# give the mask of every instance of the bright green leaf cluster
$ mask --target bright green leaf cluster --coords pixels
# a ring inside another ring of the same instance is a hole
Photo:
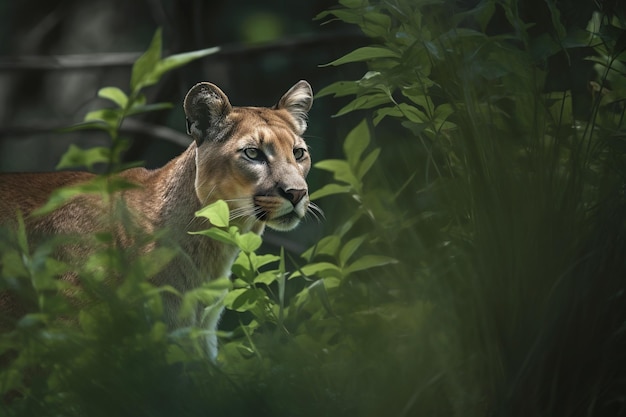
[[[66,131],[93,129],[105,131],[113,141],[112,149],[118,148],[117,142],[124,142],[119,137],[119,130],[124,119],[129,116],[171,108],[171,103],[162,103],[146,104],[146,97],[142,94],[142,90],[157,83],[165,73],[187,64],[192,61],[218,52],[219,48],[211,48],[173,55],[162,58],[162,32],[159,28],[154,35],[147,51],[139,57],[132,67],[130,86],[130,93],[126,93],[118,87],[103,87],[98,92],[98,96],[111,102],[115,107],[101,109],[89,112],[82,122],[64,130]],[[108,163],[110,172],[125,168],[120,165],[120,155],[113,153],[106,154],[106,148],[100,148],[82,151],[74,146],[70,155],[62,160],[58,168],[72,168],[85,166],[91,169],[96,163]]]
[[[195,216],[207,218],[214,227],[196,232],[189,232],[192,234],[199,234],[204,235],[224,243],[230,244],[235,246],[246,253],[251,253],[257,250],[261,245],[263,239],[254,232],[240,233],[239,228],[235,226],[229,226],[229,216],[230,216],[228,204],[224,200],[219,200],[197,211]]]

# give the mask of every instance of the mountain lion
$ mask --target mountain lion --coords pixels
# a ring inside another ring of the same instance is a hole
[[[179,254],[150,280],[155,286],[169,285],[182,292],[192,289],[209,280],[229,275],[237,251],[235,247],[206,237],[188,233],[210,227],[205,219],[195,217],[195,211],[221,198],[229,204],[232,223],[238,225],[243,232],[250,231],[261,234],[266,226],[279,230],[293,229],[312,207],[309,202],[306,178],[311,163],[307,146],[302,136],[307,126],[307,115],[313,100],[311,86],[305,81],[298,81],[272,108],[252,107],[233,107],[224,93],[216,86],[207,82],[196,84],[186,95],[183,105],[187,120],[187,132],[194,140],[185,151],[160,169],[130,168],[118,174],[120,178],[138,186],[117,192],[116,197],[128,208],[134,229],[120,222],[115,225],[107,223],[113,204],[104,203],[99,195],[82,193],[48,215],[38,216],[31,213],[47,201],[54,189],[91,180],[95,175],[84,172],[22,173],[0,175],[0,224],[15,226],[18,210],[23,214],[30,242],[48,235],[91,236],[100,232],[110,232],[122,248],[130,247],[137,242],[133,229],[149,234],[164,230],[166,240],[180,249]],[[201,312],[197,312],[195,320],[183,322],[176,317],[181,302],[179,297],[166,295],[164,299],[165,319],[172,329],[198,322]],[[56,254],[65,261],[78,262],[87,258],[94,249],[86,245],[67,243]],[[25,313],[10,294],[0,292],[0,312],[16,315]],[[206,351],[215,360],[217,353],[217,339],[213,331],[206,341]],[[202,324],[210,330],[215,330],[219,315]],[[148,252],[165,240],[159,240],[141,249]],[[65,274],[61,279],[76,280],[73,276]]]

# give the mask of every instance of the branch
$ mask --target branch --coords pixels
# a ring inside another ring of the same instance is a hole
[[[133,119],[125,119],[119,133],[133,135],[142,134],[173,143],[186,148],[190,144],[191,140],[188,136],[168,127],[149,123]],[[60,129],[67,128],[70,124],[65,125],[54,125],[24,126],[0,127],[0,137],[14,137],[49,134],[60,131]],[[100,131],[95,129],[85,131]]]
[[[47,56],[39,55],[28,55],[12,57],[0,57],[0,71],[20,71],[29,70],[33,71],[62,70],[91,69],[107,67],[120,67],[131,66],[142,53],[136,52],[127,53],[102,53],[88,54],[54,55]],[[270,42],[252,45],[232,44],[221,47],[219,52],[208,56],[203,59],[215,59],[232,56],[246,55],[252,53],[264,53],[276,50],[310,47],[345,42],[351,42],[364,43],[367,39],[363,34],[350,32],[342,32],[338,33],[294,36]]]
[[[42,56],[40,55],[27,55],[8,58],[0,58],[0,71],[47,70],[65,70],[131,66],[141,54],[133,52],[131,53],[104,53]]]
[[[123,122],[120,130],[122,134],[141,134],[153,137],[159,139],[171,142],[185,148],[191,143],[191,138],[187,135],[166,126],[158,125],[145,122],[134,119],[125,119]]]

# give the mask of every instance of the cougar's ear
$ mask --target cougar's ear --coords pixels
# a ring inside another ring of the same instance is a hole
[[[274,106],[275,109],[286,109],[294,118],[298,127],[298,134],[302,135],[307,127],[307,114],[312,105],[313,99],[313,94],[311,86],[307,81],[301,80],[292,87],[282,96],[277,105]]]
[[[209,138],[214,127],[220,126],[231,111],[232,107],[226,95],[215,85],[207,82],[200,82],[190,89],[185,98],[183,106],[187,121],[187,133],[192,136],[198,145]]]

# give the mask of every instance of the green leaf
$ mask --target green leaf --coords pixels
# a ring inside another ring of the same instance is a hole
[[[147,278],[151,278],[164,268],[174,257],[177,253],[173,249],[165,247],[158,247],[140,256],[134,264],[134,267],[138,269],[143,276]]]
[[[85,122],[81,122],[65,128],[58,129],[58,132],[65,133],[82,130],[99,130],[110,131],[110,127],[109,124],[101,120],[93,120]]]
[[[203,57],[214,54],[220,51],[220,47],[213,47],[209,48],[171,55],[157,62],[153,70],[144,78],[143,87],[155,84],[159,81],[164,74],[172,70],[188,64],[190,62]]]
[[[263,300],[266,296],[264,291],[260,289],[255,289],[246,288],[242,289],[236,289],[229,292],[224,299],[224,304],[228,309],[240,312],[245,312],[250,310],[255,307],[258,301]]]
[[[320,189],[315,191],[316,192],[311,193],[310,198],[312,201],[317,199],[331,195],[338,194],[342,194],[349,193],[352,189],[352,187],[343,185],[335,184],[331,183],[326,185]]]
[[[195,214],[198,217],[203,217],[208,219],[214,226],[219,227],[228,227],[229,223],[229,210],[228,205],[224,200],[219,200],[197,211]]]
[[[247,254],[241,251],[236,258],[231,268],[231,271],[234,276],[237,277],[246,282],[246,286],[253,281],[256,276],[256,270],[251,264],[251,259],[254,254]]]
[[[354,253],[362,244],[366,240],[366,235],[363,235],[356,238],[354,238],[347,242],[341,249],[339,256],[339,261],[341,266],[345,266],[347,262]]]
[[[301,256],[310,262],[314,258],[317,256],[322,255],[336,256],[340,246],[341,240],[339,236],[334,235],[330,235],[325,237],[320,240],[312,247],[303,253]]]
[[[86,167],[90,170],[92,169],[94,164],[101,163],[108,163],[110,156],[110,148],[100,147],[96,147],[84,150],[72,144],[63,155],[56,167],[58,170],[63,169],[81,167]]]
[[[160,27],[156,32],[148,49],[135,63],[133,67],[131,79],[131,91],[137,95],[142,88],[156,84],[161,78],[166,73],[199,58],[219,52],[220,48],[216,47],[182,53],[169,56],[161,60],[162,50],[162,32]]]
[[[388,116],[401,118],[405,118],[415,123],[421,124],[426,122],[430,119],[425,113],[414,106],[404,103],[399,103],[398,105],[377,109],[373,122],[376,126],[384,117]]]
[[[189,234],[196,235],[203,235],[224,243],[231,244],[237,246],[237,239],[228,232],[224,230],[213,227],[213,228],[208,229],[200,231],[192,232],[188,232]]]
[[[283,328],[285,309],[285,300],[286,278],[285,260],[284,251],[284,247],[281,246],[279,267],[277,277],[278,292],[279,304],[278,325],[278,329]]]
[[[117,129],[120,122],[123,116],[121,109],[101,109],[99,110],[91,111],[84,117],[84,122],[101,122],[107,125],[111,129]]]
[[[338,111],[333,117],[338,117],[349,113],[356,110],[361,110],[368,109],[384,104],[390,103],[391,101],[390,97],[387,94],[380,92],[372,94],[369,94],[357,97],[352,101]]]
[[[361,162],[358,167],[357,172],[357,179],[362,180],[365,175],[371,168],[378,158],[380,154],[381,150],[380,148],[376,148],[365,157]]]
[[[319,162],[314,165],[316,168],[321,169],[332,172],[335,179],[342,182],[346,183],[350,185],[355,189],[359,189],[360,185],[359,181],[353,173],[347,161],[343,160],[333,159],[325,160]]]
[[[329,272],[341,274],[341,270],[337,265],[327,262],[319,262],[305,265],[297,271],[291,274],[289,278],[292,278],[303,275],[308,277],[309,276],[324,274]]]
[[[363,7],[367,5],[367,2],[364,0],[339,0],[339,3],[344,6],[348,8],[352,8]]]
[[[321,89],[315,96],[315,99],[330,95],[333,95],[333,97],[341,97],[351,95],[355,95],[359,90],[359,86],[358,82],[354,81],[338,81],[327,86]]]
[[[375,46],[365,46],[367,47],[362,47],[355,50],[338,59],[327,64],[320,65],[321,67],[342,65],[348,63],[365,61],[374,59],[387,58],[401,58],[398,53],[387,48]]]
[[[488,24],[490,22],[493,15],[496,9],[495,4],[495,0],[481,0],[480,3],[475,6],[469,10],[458,14],[453,17],[454,23],[456,25],[467,18],[471,16],[479,25],[482,31],[485,32]]]
[[[360,161],[361,155],[370,143],[370,133],[369,128],[365,119],[363,119],[359,124],[348,133],[344,142],[343,149],[351,168],[354,170]]]
[[[173,107],[172,103],[156,103],[147,105],[143,104],[138,104],[134,103],[130,110],[126,114],[126,116],[131,116],[133,115],[146,113],[154,111],[165,110],[170,109]]]
[[[391,24],[391,17],[387,15],[382,13],[374,12],[370,11],[363,15],[363,23],[361,24],[361,28],[366,35],[372,38],[380,37],[384,37],[389,35]]]
[[[222,276],[221,278],[210,281],[197,288],[188,291],[184,293],[181,306],[178,312],[179,317],[190,317],[197,311],[197,307],[199,304],[203,306],[214,306],[217,304],[221,304],[221,300],[226,297],[226,293],[232,286],[229,279]],[[205,313],[207,312],[205,308]]]
[[[103,87],[98,92],[98,96],[102,98],[107,99],[118,105],[119,108],[124,109],[128,102],[128,98],[126,94],[120,89],[116,87]]]
[[[257,269],[269,264],[281,260],[280,256],[275,255],[271,254],[267,254],[259,255],[254,253],[250,253],[249,256],[252,268]]]
[[[131,91],[134,93],[139,91],[144,85],[145,80],[149,77],[149,75],[154,69],[161,58],[162,52],[162,29],[158,28],[155,32],[148,48],[136,61],[133,66],[131,76]]]
[[[314,295],[318,297],[320,301],[328,313],[334,316],[331,306],[330,298],[329,298],[327,290],[329,289],[336,288],[341,282],[336,278],[327,278],[316,281],[308,287],[309,292]]]
[[[18,211],[17,214],[18,225],[17,234],[17,239],[20,250],[22,254],[28,254],[29,252],[28,237],[25,224],[24,217],[21,211]],[[23,262],[19,262],[20,265],[23,265]],[[5,265],[9,265],[11,263],[5,263]]]
[[[132,68],[130,88],[133,94],[137,94],[141,88],[145,86],[145,82],[149,79],[152,72],[161,58],[162,44],[162,29],[158,27],[147,50],[137,59]]]
[[[346,275],[354,272],[373,268],[390,264],[394,264],[398,262],[393,258],[385,256],[379,255],[365,255],[355,261],[344,269],[343,271]]]
[[[271,284],[275,281],[276,281],[279,275],[276,271],[267,271],[260,274],[255,277],[254,282],[256,284],[264,284],[269,286]]]
[[[547,5],[550,12],[550,16],[552,21],[552,26],[556,32],[559,43],[567,37],[567,32],[565,27],[562,22],[561,14],[557,6],[555,1],[551,0],[544,0]]]
[[[257,250],[261,246],[262,242],[262,238],[257,234],[253,232],[249,232],[241,235],[236,235],[237,246],[243,251],[247,253],[253,252]]]

